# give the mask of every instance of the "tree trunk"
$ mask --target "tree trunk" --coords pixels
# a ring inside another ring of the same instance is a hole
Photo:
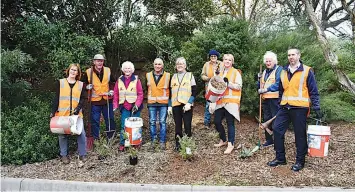
[[[331,48],[327,39],[324,31],[321,27],[320,22],[317,18],[316,15],[313,10],[311,3],[307,0],[303,0],[301,1],[305,4],[306,12],[306,13],[312,24],[312,25],[316,31],[317,38],[322,48],[324,56],[326,60],[326,61],[330,63],[332,69],[336,75],[338,79],[338,82],[342,85],[343,89],[344,89],[350,92],[355,95],[355,85],[348,77],[348,76],[337,67],[338,62],[338,58],[334,51]]]

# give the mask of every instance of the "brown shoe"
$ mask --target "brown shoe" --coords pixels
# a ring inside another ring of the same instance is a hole
[[[62,156],[61,159],[62,163],[65,164],[69,164],[70,162],[69,158],[66,156]]]
[[[228,146],[226,150],[225,149],[224,154],[230,154],[234,148],[234,144],[233,146],[231,142],[228,142]]]
[[[79,160],[83,162],[86,162],[87,160],[87,159],[85,155],[83,156],[79,156]]]
[[[218,144],[214,144],[215,147],[220,147],[228,144],[226,143],[228,142],[223,142],[221,139],[220,142]]]

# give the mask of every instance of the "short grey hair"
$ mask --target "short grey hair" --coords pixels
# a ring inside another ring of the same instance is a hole
[[[163,66],[164,64],[164,63],[162,59],[160,58],[156,58],[153,63],[153,64],[158,63],[162,64]]]
[[[278,64],[277,56],[274,52],[270,51],[267,51],[263,57],[263,62],[265,63],[267,58],[271,58],[275,64]]]
[[[179,57],[178,59],[177,57],[175,64],[181,63],[185,65],[186,65],[186,59],[183,57]]]
[[[122,63],[121,70],[123,71],[124,68],[128,67],[132,69],[134,71],[132,72],[133,74],[135,70],[134,65],[133,63],[129,61],[126,61]]]

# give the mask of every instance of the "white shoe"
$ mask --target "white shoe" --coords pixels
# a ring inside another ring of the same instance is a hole
[[[225,149],[224,154],[230,154],[234,148],[234,144],[233,146],[231,142],[228,142],[228,146],[226,150]]]
[[[220,147],[228,144],[226,143],[228,142],[223,142],[221,139],[220,142],[218,144],[214,144],[215,147]]]

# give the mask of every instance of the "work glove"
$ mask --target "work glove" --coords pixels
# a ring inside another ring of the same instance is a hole
[[[192,104],[188,103],[184,105],[186,106],[183,107],[183,111],[185,112],[191,110],[191,105]]]
[[[209,111],[212,115],[213,114],[216,108],[216,103],[210,103],[209,106]]]
[[[132,113],[134,113],[138,111],[138,106],[134,105],[132,109]]]
[[[316,119],[321,120],[321,119],[323,116],[323,115],[320,110],[315,110],[316,115]]]
[[[87,90],[91,90],[93,88],[93,84],[88,84],[86,87]]]
[[[76,107],[73,112],[73,115],[78,115],[81,109],[80,107]]]
[[[260,88],[259,90],[258,88],[258,93],[261,94],[268,92],[267,91],[267,89],[265,88]]]
[[[108,93],[108,97],[109,95],[110,97],[114,95],[114,91],[112,90],[111,89]]]
[[[113,111],[114,112],[119,108],[114,108]]]
[[[262,73],[259,72],[259,73],[255,75],[255,81],[259,81],[262,76]]]
[[[168,107],[168,115],[173,115],[172,108],[173,107]]]

